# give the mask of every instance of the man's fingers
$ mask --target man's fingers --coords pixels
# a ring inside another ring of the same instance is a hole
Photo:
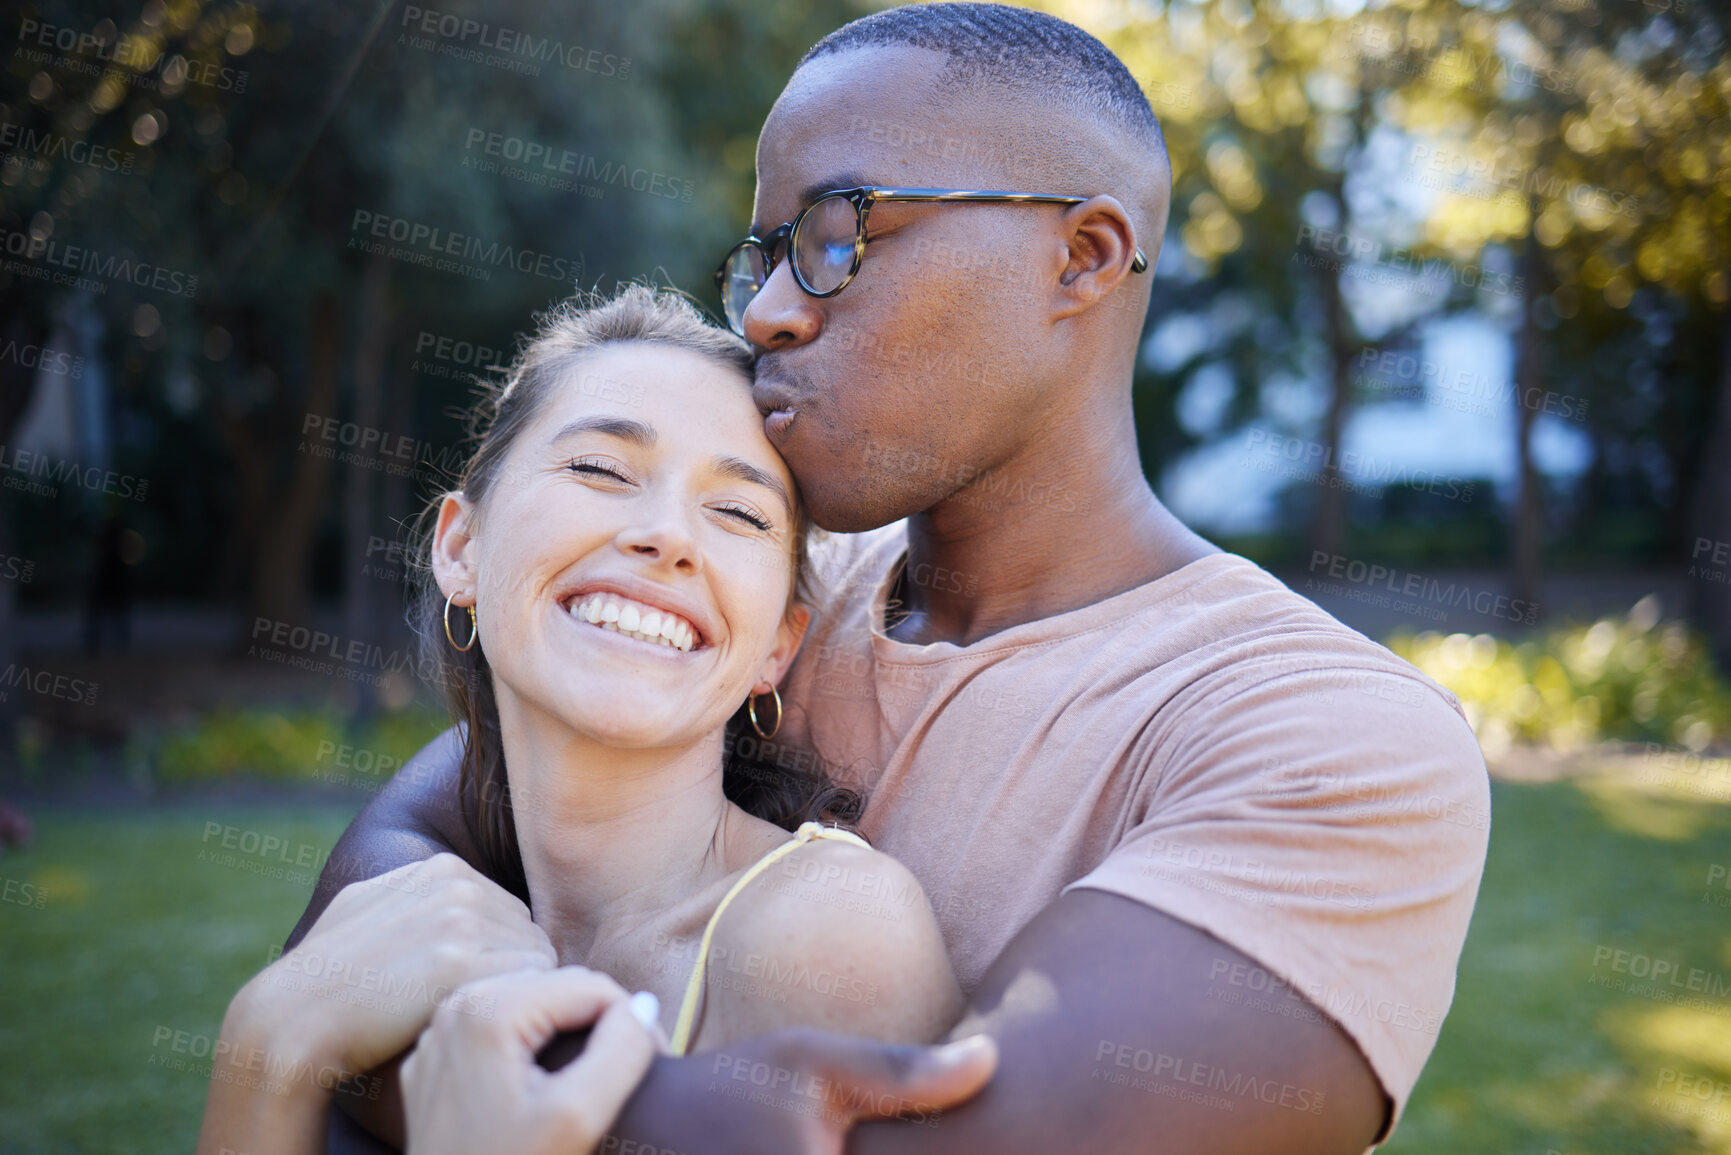
[[[884,1117],[909,1112],[924,1114],[953,1107],[973,1097],[989,1081],[997,1065],[997,1045],[990,1036],[977,1035],[938,1047],[893,1046],[827,1032],[799,1031],[795,1045],[802,1054],[806,1066],[828,1080],[836,1106],[850,1106],[858,1119]]]
[[[996,1069],[998,1058],[997,1043],[991,1036],[982,1034],[968,1037],[930,1050],[916,1062],[908,1086],[934,1109],[947,1109],[971,1099],[989,1082]]]

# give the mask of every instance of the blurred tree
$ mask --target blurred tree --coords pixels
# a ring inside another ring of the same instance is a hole
[[[1517,250],[1526,291],[1515,340],[1521,491],[1514,522],[1518,597],[1536,597],[1542,520],[1531,430],[1548,394],[1582,396],[1597,435],[1599,485],[1619,447],[1646,444],[1660,450],[1666,540],[1679,545],[1707,447],[1704,436],[1716,386],[1715,355],[1700,359],[1700,337],[1723,336],[1731,263],[1731,121],[1731,67],[1724,58],[1725,13],[1714,5],[1567,2],[1489,12],[1451,3],[1364,15],[1390,69],[1414,78],[1389,101],[1391,123],[1449,149],[1467,180],[1444,189],[1424,228],[1429,249],[1458,261],[1480,260],[1491,245]],[[1666,365],[1663,386],[1629,388],[1657,363]],[[1619,359],[1601,355],[1608,337],[1626,334]]]
[[[1176,174],[1172,232],[1162,264],[1171,275],[1150,312],[1156,326],[1186,325],[1185,355],[1152,366],[1137,387],[1145,457],[1151,475],[1185,449],[1249,420],[1291,376],[1327,382],[1319,441],[1333,448],[1348,398],[1340,366],[1341,343],[1405,341],[1413,325],[1451,310],[1475,309],[1494,319],[1506,312],[1477,275],[1455,277],[1451,292],[1390,325],[1385,294],[1354,293],[1347,267],[1320,294],[1323,317],[1294,274],[1300,226],[1327,228],[1478,271],[1506,270],[1525,283],[1513,320],[1520,491],[1512,527],[1518,584],[1536,589],[1544,521],[1530,445],[1548,393],[1582,400],[1596,459],[1577,519],[1589,527],[1612,489],[1633,494],[1672,559],[1697,536],[1731,541],[1731,495],[1721,463],[1731,458],[1731,386],[1731,346],[1724,315],[1731,293],[1731,84],[1724,5],[1670,0],[1567,0],[1488,7],[1451,0],[1412,0],[1344,15],[1314,0],[1254,6],[1243,0],[1183,0],[1137,5],[1054,0],[1040,5],[1099,34],[1131,65],[1163,122]],[[1440,181],[1416,174],[1438,194],[1429,214],[1416,214],[1367,146],[1380,139],[1417,159],[1419,144],[1449,158]],[[1231,396],[1202,427],[1185,425],[1185,392],[1225,382]],[[1731,587],[1701,583],[1699,613]],[[1345,319],[1329,324],[1331,300],[1346,300]],[[1334,519],[1321,513],[1313,530],[1326,539]],[[1729,625],[1718,627],[1719,646],[1731,647]]]
[[[1215,0],[1127,10],[1109,24],[1093,5],[1059,1],[1044,6],[1099,33],[1141,80],[1162,123],[1174,171],[1172,226],[1150,315],[1155,325],[1200,318],[1186,355],[1174,364],[1160,364],[1139,383],[1139,426],[1151,475],[1183,450],[1254,418],[1285,425],[1270,394],[1315,377],[1326,382],[1316,435],[1318,466],[1310,512],[1309,547],[1331,553],[1342,549],[1350,481],[1342,473],[1341,439],[1357,388],[1356,361],[1368,341],[1407,341],[1415,324],[1448,303],[1422,300],[1405,315],[1369,314],[1354,303],[1369,295],[1387,297],[1352,280],[1353,243],[1376,237],[1356,205],[1377,197],[1360,161],[1381,119],[1378,102],[1385,89],[1379,72],[1338,42],[1346,22],[1329,16],[1255,7],[1240,0]],[[1180,404],[1186,392],[1219,388],[1224,381],[1231,397],[1205,426],[1185,422]]]
[[[35,245],[70,244],[199,278],[182,296],[111,278],[91,298],[112,375],[120,467],[154,482],[144,521],[158,594],[237,596],[261,615],[304,621],[314,599],[342,592],[350,631],[388,621],[356,558],[444,480],[462,430],[448,416],[486,365],[421,357],[428,340],[508,351],[532,314],[573,289],[651,273],[711,300],[707,273],[749,217],[756,130],[801,52],[864,7],[844,0],[655,0],[627,6],[582,0],[554,11],[527,0],[442,5],[486,33],[427,31],[404,5],[317,0],[288,10],[217,0],[40,0],[18,9],[19,48],[6,61],[0,116],[15,136],[0,166],[0,228]],[[1419,0],[1342,15],[1316,0],[1254,6],[1245,0],[1051,0],[1043,6],[1101,34],[1141,78],[1167,132],[1177,186],[1151,317],[1162,332],[1137,378],[1139,431],[1149,472],[1251,421],[1314,435],[1332,451],[1355,401],[1351,362],[1363,345],[1401,345],[1428,318],[1467,308],[1499,320],[1499,300],[1459,283],[1444,296],[1390,294],[1339,268],[1305,267],[1306,237],[1327,229],[1467,265],[1525,273],[1530,298],[1515,315],[1523,467],[1517,555],[1530,582],[1540,527],[1529,445],[1539,409],[1521,401],[1540,385],[1585,397],[1596,460],[1577,499],[1582,541],[1623,507],[1627,523],[1674,553],[1697,536],[1731,541],[1731,353],[1726,346],[1728,150],[1724,7],[1676,0],[1558,0],[1497,7]],[[472,278],[362,252],[356,213],[373,213],[572,260],[582,271],[560,282],[503,268]],[[335,462],[302,449],[308,418],[341,420],[412,438],[428,458],[414,479]],[[1389,143],[1446,145],[1489,175],[1439,193],[1428,215],[1389,191]],[[33,278],[29,258],[0,273],[0,306],[17,331],[43,338],[73,290]],[[555,189],[531,163],[484,170],[495,141],[574,158],[585,188]],[[1337,540],[1341,514],[1326,472],[1312,526],[1318,541]],[[21,413],[35,377],[5,372],[0,415]],[[24,41],[25,22],[74,34],[74,50]],[[115,166],[72,161],[70,145],[96,146]],[[43,509],[19,504],[16,525],[53,524]],[[1731,585],[1702,583],[1703,615]],[[630,187],[644,173],[673,195]]]
[[[471,376],[505,359],[533,313],[579,289],[644,274],[705,290],[708,270],[747,217],[753,176],[748,143],[800,52],[853,11],[831,6],[664,3],[619,7],[590,0],[553,11],[529,1],[443,9],[471,26],[427,28],[402,5],[313,3],[290,12],[192,0],[92,6],[48,1],[23,10],[50,48],[10,58],[1,115],[23,135],[111,149],[127,163],[113,171],[14,151],[0,171],[0,227],[143,259],[199,278],[195,292],[165,297],[117,281],[98,293],[128,406],[146,421],[122,448],[133,473],[161,479],[154,503],[210,506],[225,524],[220,561],[204,549],[172,550],[200,562],[171,580],[181,591],[241,595],[255,615],[306,622],[323,541],[335,543],[346,628],[365,638],[392,616],[375,612],[385,584],[357,576],[362,552],[409,514],[419,497],[449,481],[462,429],[448,414],[469,399]],[[569,263],[562,281],[498,265],[470,278],[362,251],[361,212],[405,221]],[[411,437],[425,458],[413,478],[322,457],[312,448],[351,449],[350,428]],[[44,332],[65,290],[0,272],[8,313]],[[416,354],[457,343],[496,351],[482,363]],[[352,423],[334,445],[308,435],[309,423],[328,418]],[[192,444],[168,435],[192,425],[214,431],[215,440]],[[52,48],[63,29],[86,39],[71,53]],[[26,395],[8,381],[7,407],[21,411]],[[168,518],[163,535],[192,532]]]

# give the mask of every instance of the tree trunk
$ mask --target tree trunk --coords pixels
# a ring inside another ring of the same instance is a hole
[[[34,396],[37,374],[16,360],[0,365],[0,446],[9,446]],[[0,671],[10,669],[17,659],[16,638],[16,581],[0,573]],[[10,772],[17,736],[17,721],[21,711],[21,694],[8,693],[0,701],[0,768]],[[47,326],[31,324],[18,312],[13,312],[4,330],[4,341],[40,345],[46,338]],[[9,506],[0,502],[0,565],[15,554]],[[14,299],[6,302],[9,306],[22,308],[22,303]],[[20,573],[27,560],[21,559],[16,563]]]
[[[418,503],[420,492],[419,474],[392,473],[383,478],[382,533],[400,547],[393,558],[398,575],[397,583],[383,583],[381,595],[388,603],[387,612],[380,617],[388,624],[391,637],[404,646],[413,645],[404,614],[404,594],[413,582],[413,559],[408,550],[408,527],[419,512]],[[416,427],[413,409],[413,380],[399,361],[386,368],[387,428],[408,432]],[[404,336],[400,332],[394,335],[398,341]]]
[[[381,532],[376,499],[380,474],[370,466],[389,458],[377,457],[367,463],[352,465],[342,472],[344,491],[344,632],[347,639],[379,644],[383,639],[377,611],[380,582],[370,571],[390,564],[390,558],[382,553],[368,554],[370,539],[388,536]],[[384,409],[382,391],[383,362],[390,334],[389,301],[390,259],[381,252],[369,255],[364,269],[357,312],[357,337],[353,363],[354,397],[352,420],[363,432],[382,429]],[[377,697],[366,684],[354,682],[356,720],[365,720]]]
[[[1311,550],[1333,555],[1345,548],[1347,493],[1339,464],[1344,426],[1353,398],[1352,361],[1356,333],[1340,285],[1346,269],[1329,270],[1321,269],[1321,289],[1331,368],[1330,396],[1321,434],[1323,457],[1310,534]],[[1347,230],[1351,217],[1345,194],[1346,177],[1365,144],[1374,93],[1361,87],[1352,119],[1353,143],[1338,173],[1325,189],[1338,207],[1341,229]]]
[[[1530,229],[1520,261],[1525,288],[1521,322],[1517,338],[1514,402],[1517,427],[1518,493],[1512,526],[1513,598],[1540,607],[1541,567],[1544,530],[1541,479],[1532,457],[1532,432],[1538,409],[1525,401],[1530,397],[1543,397],[1544,382],[1541,331],[1537,323],[1536,306],[1542,294],[1543,257],[1536,237]]]
[[[308,593],[311,547],[328,482],[330,459],[313,453],[298,453],[294,456],[289,483],[261,531],[254,563],[251,602],[255,616],[308,625],[309,604]],[[323,415],[332,414],[336,401],[342,340],[340,311],[332,294],[319,293],[309,311],[310,326],[306,412]],[[288,432],[291,441],[300,434],[299,425]]]
[[[1339,553],[1344,545],[1346,514],[1346,492],[1344,479],[1339,467],[1343,429],[1352,398],[1352,344],[1345,302],[1340,287],[1341,271],[1322,271],[1321,286],[1332,372],[1330,397],[1320,436],[1324,463],[1317,479],[1318,488],[1311,527],[1310,546],[1313,551],[1334,555]]]
[[[1690,608],[1693,617],[1707,635],[1721,671],[1731,676],[1731,325],[1721,325],[1722,353],[1716,404],[1691,505],[1693,536],[1689,544]]]

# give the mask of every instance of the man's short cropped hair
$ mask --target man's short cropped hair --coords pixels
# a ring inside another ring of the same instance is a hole
[[[1148,99],[1123,62],[1097,38],[1070,23],[1044,13],[999,3],[919,3],[888,9],[852,21],[819,41],[801,58],[800,65],[822,57],[860,48],[906,46],[944,52],[949,58],[942,82],[962,87],[998,85],[1023,92],[1048,93],[1068,103],[1083,102],[1112,123],[1164,153],[1164,141]]]

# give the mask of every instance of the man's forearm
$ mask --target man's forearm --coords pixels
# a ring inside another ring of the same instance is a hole
[[[849,1155],[971,1151],[1032,1155],[1059,1150],[1157,1151],[1164,1155],[1278,1151],[1285,1155],[1360,1155],[1381,1127],[1386,1104],[1380,1086],[1352,1041],[1295,994],[1282,994],[1296,1014],[1268,1014],[1209,999],[1210,975],[1221,963],[1256,963],[1201,931],[1118,895],[1084,890],[1063,897],[1020,933],[986,974],[959,1032],[987,1031],[999,1041],[999,1072],[979,1097],[922,1126],[907,1121],[864,1123],[852,1134]]]
[[[985,976],[957,1033],[988,1032],[1000,1043],[999,1072],[975,1101],[938,1115],[915,1095],[898,1102],[892,1069],[908,1051],[876,1048],[890,1074],[878,1080],[867,1111],[822,1070],[822,1048],[789,1046],[785,1032],[683,1059],[658,1059],[621,1116],[614,1133],[642,1145],[688,1151],[757,1153],[808,1150],[813,1128],[849,1113],[904,1112],[904,1120],[860,1124],[847,1147],[860,1155],[930,1151],[1047,1152],[1093,1145],[1105,1150],[1140,1149],[1158,1134],[1163,1155],[1273,1150],[1300,1155],[1358,1155],[1378,1132],[1387,1106],[1379,1085],[1351,1039],[1296,995],[1284,993],[1295,1014],[1270,1014],[1209,999],[1209,972],[1220,964],[1256,964],[1207,934],[1123,897],[1085,889],[1057,900],[1016,937]],[[413,758],[343,836],[291,943],[296,942],[343,885],[449,849],[475,864],[479,856],[456,805],[460,743],[449,731]]]
[[[443,852],[455,853],[482,871],[479,851],[463,820],[459,799],[461,740],[455,728],[441,733],[413,756],[349,825],[325,864],[307,908],[287,939],[285,950],[296,946],[343,887]]]
[[[940,1114],[917,1098],[873,1097],[872,1112],[901,1110],[902,1120],[859,1123],[846,1146],[853,1155],[977,1152],[1036,1155],[1065,1150],[1144,1151],[1157,1141],[1160,1155],[1208,1155],[1276,1151],[1286,1155],[1360,1155],[1381,1128],[1387,1102],[1365,1059],[1340,1029],[1291,992],[1273,996],[1294,1005],[1274,1015],[1208,998],[1210,969],[1254,961],[1199,930],[1117,895],[1081,890],[1055,902],[1016,937],[983,979],[956,1036],[987,1032],[999,1042],[998,1072],[977,1098]],[[657,1062],[614,1128],[616,1136],[654,1147],[705,1153],[803,1151],[796,1121],[847,1107],[848,1093],[814,1063],[792,1058],[765,1036],[722,1051]]]

